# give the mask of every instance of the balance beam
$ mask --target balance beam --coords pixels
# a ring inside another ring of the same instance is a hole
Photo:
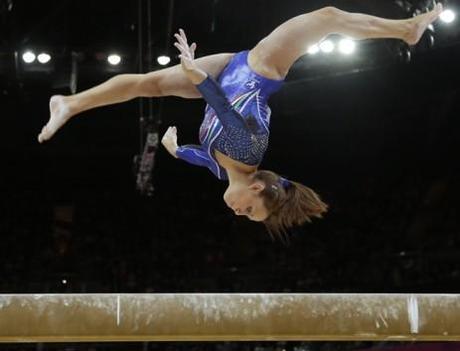
[[[402,294],[69,294],[25,295],[0,295],[0,342],[91,342],[114,341],[205,341],[302,340],[306,341],[321,340],[341,341],[346,340],[381,340],[460,341],[460,295]]]

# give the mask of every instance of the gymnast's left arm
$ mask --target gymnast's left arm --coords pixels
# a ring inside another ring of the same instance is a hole
[[[189,46],[185,32],[181,28],[178,33],[174,34],[177,41],[173,44],[180,52],[181,66],[183,71],[188,78],[193,84],[197,85],[204,81],[208,77],[207,73],[198,67],[194,61],[195,57],[196,43],[193,43]]]
[[[196,86],[206,101],[215,111],[224,128],[229,124],[241,123],[241,127],[245,127],[245,124],[240,114],[236,111],[228,100],[223,90],[217,82],[210,76],[206,72],[202,70],[195,64],[194,57],[196,46],[195,42],[189,46],[185,32],[181,29],[175,35],[177,42],[173,45],[180,51],[181,65],[184,72],[192,83]]]

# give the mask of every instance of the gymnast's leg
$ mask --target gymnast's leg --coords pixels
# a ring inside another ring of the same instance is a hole
[[[64,96],[59,95],[53,96],[50,100],[50,118],[47,124],[43,128],[38,137],[39,142],[45,141],[51,138],[55,133],[59,129],[72,117],[84,111],[102,106],[119,103],[130,100],[137,97],[148,97],[177,96],[185,98],[200,98],[201,96],[194,86],[187,78],[181,69],[180,64],[172,67],[144,74],[124,74],[118,75],[95,87],[74,95]],[[196,60],[199,67],[213,76],[218,76],[234,54],[223,53],[200,58]]]
[[[368,15],[343,11],[333,7],[326,7],[319,10],[292,18],[278,27],[251,50],[249,56],[249,64],[257,72],[269,78],[277,79],[284,78],[291,66],[298,58],[306,53],[308,47],[318,42],[329,34],[341,34],[357,40],[376,38],[394,38],[403,40],[412,45],[417,43],[428,25],[438,17],[442,10],[442,5],[438,3],[432,11],[409,19],[397,20],[385,19]]]

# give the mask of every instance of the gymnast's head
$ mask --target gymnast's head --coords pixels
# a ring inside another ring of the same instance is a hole
[[[307,222],[311,222],[313,217],[322,218],[322,215],[327,211],[328,207],[313,190],[299,183],[286,179],[271,171],[265,170],[258,170],[250,176],[248,183],[240,182],[228,187],[224,195],[224,199],[227,205],[238,215],[243,215],[254,221],[263,222],[271,235],[282,237],[286,230],[294,226],[301,225]]]

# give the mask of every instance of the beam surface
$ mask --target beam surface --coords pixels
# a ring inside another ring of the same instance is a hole
[[[22,295],[0,295],[0,342],[159,341],[196,341],[303,340],[307,341],[320,340],[453,340],[460,341],[460,295],[410,294],[80,294]]]

